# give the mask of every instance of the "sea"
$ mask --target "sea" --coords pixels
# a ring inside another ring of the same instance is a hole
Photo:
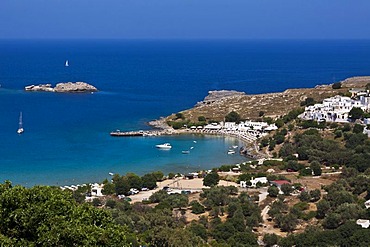
[[[110,177],[109,173],[125,174],[131,172],[141,175],[155,171],[183,173],[243,162],[247,159],[237,154],[228,156],[227,151],[233,145],[243,145],[238,139],[226,137],[194,135],[116,138],[110,136],[108,132],[118,129],[127,131],[149,129],[148,121],[190,108],[203,99],[210,90],[236,90],[252,94],[276,92],[290,88],[313,87],[320,84],[328,84],[354,76],[370,75],[370,40],[365,40],[0,40],[0,182],[7,180],[24,186],[43,185],[65,185],[98,182]],[[54,84],[69,81],[85,81],[95,86],[101,91],[91,94],[65,94],[38,92],[27,92],[23,90],[26,85],[46,83]],[[21,135],[17,134],[20,111],[22,113],[25,132]],[[172,150],[159,150],[154,146],[166,142],[172,143]],[[182,154],[182,150],[191,150],[190,154]],[[69,66],[65,67],[65,60],[69,60]]]

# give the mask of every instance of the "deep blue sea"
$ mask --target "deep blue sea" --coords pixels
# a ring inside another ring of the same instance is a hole
[[[26,40],[1,40],[0,48],[0,182],[9,179],[14,183],[29,186],[36,184],[61,185],[102,181],[111,172],[123,174],[133,172],[140,174],[158,170],[165,172],[185,172],[211,168],[220,165],[240,162],[245,159],[238,155],[226,155],[230,145],[240,145],[237,140],[230,138],[199,136],[128,138],[113,138],[108,135],[112,129],[135,130],[148,128],[145,122],[189,108],[206,96],[209,90],[233,89],[253,94],[282,91],[288,88],[312,87],[318,84],[326,84],[353,76],[370,75],[370,41],[308,40],[285,41],[281,40],[266,41],[220,40],[185,41],[177,40]],[[102,91],[94,94],[60,94],[23,92],[24,86],[32,84],[65,82],[67,81],[84,81],[94,85]],[[20,111],[22,111],[25,133],[21,136],[16,133]],[[168,141],[174,146],[171,151],[157,150],[154,145]],[[183,155],[180,151],[194,147],[189,155]],[[63,65],[69,59],[69,68]]]

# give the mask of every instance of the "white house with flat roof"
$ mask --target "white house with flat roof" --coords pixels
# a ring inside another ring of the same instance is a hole
[[[369,107],[370,98],[366,96],[361,96],[359,100],[355,100],[348,97],[340,96],[338,95],[333,97],[329,98],[323,100],[323,103],[310,106],[306,106],[304,114],[303,112],[299,117],[306,120],[311,120],[333,122],[349,122],[349,113],[352,109],[354,107],[360,108],[364,111],[368,111]]]
[[[256,177],[258,178],[253,178],[249,181],[251,185],[249,186],[252,187],[256,187],[257,185],[257,183],[266,184],[268,183],[267,177]],[[240,181],[240,187],[244,188],[248,187],[247,182],[248,181]]]

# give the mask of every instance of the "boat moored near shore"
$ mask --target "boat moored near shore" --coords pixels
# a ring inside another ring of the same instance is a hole
[[[171,149],[172,147],[170,143],[163,143],[165,144],[160,144],[156,145],[156,148],[163,149]]]

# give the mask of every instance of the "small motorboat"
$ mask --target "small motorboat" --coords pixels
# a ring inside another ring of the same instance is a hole
[[[160,144],[156,145],[156,148],[163,149],[171,149],[172,147],[170,143],[163,143],[165,144]]]
[[[19,127],[17,131],[18,134],[22,134],[24,131],[22,117],[22,112],[20,112],[19,123]]]
[[[235,151],[233,150],[228,150],[227,154],[235,154]]]
[[[189,150],[186,150],[182,151],[182,154],[189,154],[191,152]]]

